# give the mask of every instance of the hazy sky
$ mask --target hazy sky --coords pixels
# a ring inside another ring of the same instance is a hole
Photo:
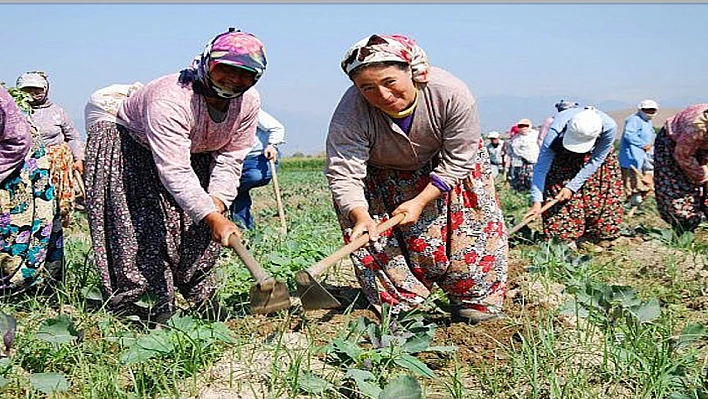
[[[183,69],[214,35],[234,26],[257,35],[266,45],[268,64],[266,73],[256,86],[266,110],[287,125],[286,154],[296,151],[315,152],[322,149],[330,116],[349,82],[338,65],[349,45],[373,33],[399,33],[411,36],[425,49],[433,65],[447,69],[465,81],[479,101],[483,128],[503,130],[509,126],[494,126],[484,119],[484,99],[497,96],[585,98],[620,101],[634,104],[644,98],[702,98],[708,93],[707,60],[704,41],[708,35],[708,4],[269,4],[0,4],[0,36],[3,40],[0,80],[13,87],[17,76],[27,70],[44,70],[50,74],[52,100],[67,109],[83,132],[83,107],[90,92],[113,83],[145,82]],[[509,124],[524,115],[508,115]]]

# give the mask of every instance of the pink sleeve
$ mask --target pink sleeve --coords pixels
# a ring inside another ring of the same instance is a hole
[[[681,168],[689,178],[698,183],[702,183],[708,181],[708,166],[700,164],[695,156],[696,152],[705,140],[700,129],[690,127],[688,131],[676,138],[676,146],[674,152],[674,157]]]
[[[32,144],[31,127],[24,114],[22,113],[12,97],[4,89],[0,88],[0,182],[9,176],[23,161],[29,151]]]
[[[229,208],[232,202],[236,197],[244,159],[251,149],[254,144],[258,120],[258,112],[260,108],[260,101],[259,97],[255,97],[255,99],[246,103],[245,97],[241,111],[244,115],[239,125],[228,144],[219,150],[213,153],[214,166],[211,174],[208,192],[213,196],[218,198]]]
[[[148,103],[146,107],[147,125],[146,137],[152,151],[160,179],[167,191],[171,193],[180,207],[195,221],[200,221],[209,213],[218,211],[207,192],[201,186],[198,178],[191,165],[191,142],[189,135],[193,122],[186,109],[172,101],[162,100],[157,100]]]

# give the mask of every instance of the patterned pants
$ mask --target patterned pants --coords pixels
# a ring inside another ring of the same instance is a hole
[[[698,226],[704,216],[708,217],[708,194],[702,185],[694,182],[688,178],[674,159],[673,154],[675,147],[675,142],[669,138],[664,129],[660,129],[655,141],[655,183],[657,207],[662,218],[675,229],[682,231],[692,231]]]
[[[62,279],[63,255],[63,230],[55,196],[55,191],[50,178],[49,159],[44,148],[35,136],[34,143],[24,161],[16,170],[0,183],[0,296],[17,294],[32,286],[38,286],[43,280],[56,281]]]
[[[471,175],[457,186],[426,206],[417,222],[405,227],[398,226],[382,234],[378,244],[357,250],[351,256],[359,282],[369,301],[374,304],[388,303],[397,312],[415,307],[428,297],[435,282],[447,294],[452,305],[494,313],[501,311],[506,286],[508,249],[506,229],[496,195],[487,152],[481,145]],[[365,192],[371,216],[385,221],[397,206],[419,194],[428,185],[432,164],[419,170],[410,172],[369,167],[365,181]],[[349,242],[349,233],[353,223],[335,206],[345,239]]]
[[[598,169],[568,201],[555,205],[543,214],[543,226],[544,234],[548,239],[555,237],[565,241],[572,241],[582,237],[594,240],[613,239],[619,237],[619,228],[624,212],[622,201],[622,183],[619,164],[615,152],[611,151]],[[589,159],[589,155],[584,157],[564,154],[559,154],[554,160],[546,179],[544,198],[554,198],[568,182],[573,178]]]
[[[47,147],[47,151],[50,159],[52,182],[55,187],[56,195],[59,205],[62,223],[64,227],[68,227],[72,220],[75,207],[75,191],[73,173],[73,157],[69,145],[65,143],[64,144]]]
[[[204,222],[194,224],[160,182],[151,152],[136,142],[123,127],[111,122],[99,122],[88,128],[85,175],[88,217],[97,269],[111,310],[147,317],[146,308],[134,305],[148,293],[156,301],[150,313],[155,315],[174,310],[174,292],[175,286],[188,301],[198,303],[211,296],[215,289],[211,272],[222,246],[211,240],[210,230]],[[192,165],[203,187],[208,187],[210,154],[192,154]]]
[[[530,163],[523,161],[523,166],[511,166],[509,173],[509,182],[512,188],[516,191],[522,192],[530,190],[533,177],[533,171],[535,164]]]

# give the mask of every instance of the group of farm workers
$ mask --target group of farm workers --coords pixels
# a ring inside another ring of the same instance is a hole
[[[84,176],[85,202],[95,261],[108,310],[163,322],[176,312],[175,294],[178,290],[197,315],[220,320],[228,313],[215,296],[215,262],[232,234],[241,237],[241,228],[253,227],[248,190],[270,180],[269,160],[278,159],[277,145],[283,142],[284,127],[263,111],[255,86],[266,70],[265,45],[253,34],[231,29],[214,37],[186,69],[140,84],[110,86],[94,93],[86,107],[87,141],[84,154],[76,131],[63,110],[49,102],[47,76],[36,72],[21,76],[17,86],[31,94],[34,113],[28,119],[5,89],[0,90],[0,287],[3,294],[14,295],[61,278],[62,228],[70,222],[74,169]],[[360,248],[350,255],[362,290],[372,305],[388,304],[394,312],[408,311],[425,303],[436,285],[447,294],[452,321],[475,323],[500,317],[505,296],[508,261],[507,231],[493,180],[501,158],[482,141],[476,100],[465,83],[449,72],[431,65],[424,50],[409,36],[373,34],[351,45],[339,65],[351,82],[333,113],[326,141],[326,175],[345,242],[367,233],[374,244]],[[528,215],[538,215],[543,203],[559,200],[543,217],[545,235],[571,241],[586,236],[604,240],[616,238],[622,211],[620,167],[612,147],[617,125],[606,114],[594,108],[574,106],[557,113],[539,147],[530,186],[533,203]],[[656,139],[657,199],[663,216],[674,224],[696,227],[706,209],[708,104],[697,104],[670,118]],[[403,213],[402,223],[387,231],[377,232],[377,223]],[[642,109],[630,126],[640,136],[650,112]],[[157,299],[150,309],[136,305],[145,293]],[[642,167],[631,148],[632,165]],[[645,146],[644,141],[632,139],[628,144]]]

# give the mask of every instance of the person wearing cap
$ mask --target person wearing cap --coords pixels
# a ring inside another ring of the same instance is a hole
[[[504,141],[500,139],[500,134],[496,131],[490,131],[487,136],[489,142],[486,146],[487,151],[489,155],[492,172],[493,177],[496,178],[499,174],[504,172],[504,159],[505,155],[504,150]]]
[[[124,98],[118,108],[116,120],[98,120],[89,128],[86,155],[86,173],[87,209],[96,265],[109,310],[124,314],[133,314],[161,323],[175,311],[175,290],[179,291],[201,316],[222,319],[226,313],[215,297],[216,285],[212,271],[222,246],[227,246],[231,235],[241,236],[238,227],[225,216],[236,194],[243,160],[254,145],[260,102],[259,94],[253,87],[265,71],[266,61],[263,43],[251,34],[231,29],[213,38],[189,68],[153,80]],[[155,298],[154,306],[145,308],[137,304],[145,294]]]
[[[541,147],[539,158],[535,168],[531,194],[533,204],[525,218],[539,216],[543,203],[556,198],[559,202],[547,210],[543,215],[543,231],[547,239],[557,238],[563,241],[572,242],[582,238],[591,241],[611,240],[619,237],[619,228],[624,210],[621,200],[622,185],[618,161],[613,146],[616,133],[616,122],[605,113],[592,107],[572,108],[560,112],[556,117]]]
[[[353,84],[345,92],[332,116],[326,141],[326,174],[341,228],[347,242],[368,231],[371,244],[352,253],[351,258],[361,287],[369,301],[374,305],[389,304],[394,313],[417,307],[425,302],[436,283],[447,295],[451,305],[452,320],[474,323],[496,317],[501,311],[506,288],[508,244],[503,215],[497,201],[488,154],[481,139],[477,104],[467,85],[447,71],[431,66],[423,49],[410,38],[399,35],[378,35],[374,34],[356,43],[346,52],[341,67]],[[377,223],[400,213],[404,218],[399,225],[387,231],[377,232]]]
[[[37,128],[43,143],[49,155],[52,180],[55,187],[57,200],[59,205],[63,226],[68,227],[72,220],[75,207],[75,194],[74,169],[83,174],[84,146],[80,134],[66,111],[49,99],[49,83],[47,75],[43,72],[34,71],[25,73],[18,77],[16,87],[30,94],[32,98],[30,105],[32,109],[31,119]]]
[[[537,142],[540,147],[547,133],[550,126],[555,118],[555,114],[551,116],[547,117],[540,129],[538,138]],[[579,106],[578,102],[573,102],[562,99],[557,103],[554,106],[556,110],[556,114],[570,108],[574,108]]]
[[[516,125],[518,132],[509,139],[508,152],[507,151],[508,176],[509,182],[512,188],[517,191],[525,191],[530,188],[534,165],[537,161],[539,153],[539,146],[537,142],[538,130],[534,129],[529,119],[521,119]]]
[[[252,199],[249,190],[267,185],[272,180],[272,172],[268,161],[273,160],[277,171],[278,163],[278,153],[277,146],[284,142],[285,130],[284,125],[271,115],[261,109],[258,114],[257,136],[254,145],[244,160],[238,193],[230,208],[231,219],[238,225],[248,229],[254,229],[254,221],[251,211]]]
[[[30,123],[13,98],[4,87],[0,84],[0,200],[0,284],[0,296],[11,296],[37,289],[51,288],[51,283],[59,281],[62,276],[63,248],[63,231],[54,188],[50,175],[50,164],[49,157],[36,130]]]
[[[689,106],[667,120],[657,135],[655,145],[655,195],[660,216],[678,232],[693,231],[708,215],[708,102]]]
[[[652,158],[651,154],[655,135],[651,121],[658,109],[658,104],[652,100],[645,100],[637,105],[638,111],[626,119],[622,136],[619,145],[619,161],[621,169],[625,196],[629,199],[632,205],[638,205],[643,201],[643,197],[651,190],[652,185],[648,183],[653,177],[648,168]]]

